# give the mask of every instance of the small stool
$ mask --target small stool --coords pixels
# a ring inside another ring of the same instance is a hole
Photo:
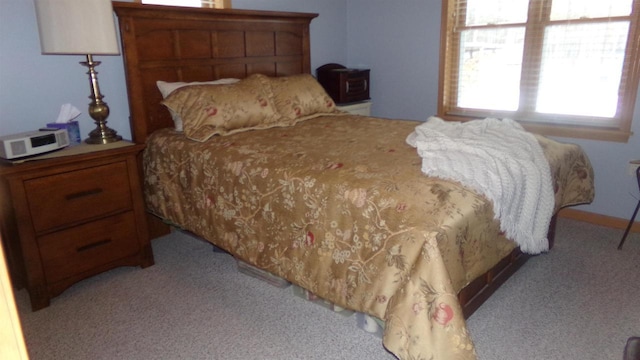
[[[636,216],[640,208],[640,200],[639,200],[627,227],[623,236],[618,246],[619,251],[622,247],[631,228],[634,222]],[[636,177],[637,177],[639,192],[640,190],[640,168],[639,166],[636,170]]]

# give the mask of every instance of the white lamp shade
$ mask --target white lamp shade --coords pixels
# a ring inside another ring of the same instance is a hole
[[[116,36],[115,23],[111,1],[107,0],[34,0],[40,37],[41,49],[43,54],[68,54],[115,55],[120,54]]]

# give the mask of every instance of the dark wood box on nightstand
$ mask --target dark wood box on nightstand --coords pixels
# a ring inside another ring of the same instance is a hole
[[[341,104],[364,101],[370,99],[369,90],[370,86],[369,79],[370,69],[350,69],[338,64],[326,64],[316,69],[317,80],[322,85],[325,90],[332,98],[336,104]]]
[[[78,281],[110,269],[123,265],[147,267],[154,264],[149,238],[137,157],[145,146],[124,142],[105,145],[84,145],[90,152],[19,163],[0,163],[1,229],[13,284],[17,288],[27,287],[33,311],[49,306],[50,299]],[[79,152],[77,148],[60,151],[72,151]]]

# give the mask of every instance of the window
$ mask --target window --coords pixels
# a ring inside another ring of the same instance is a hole
[[[442,31],[439,103],[438,114],[445,119],[456,120],[490,117],[508,117],[519,121],[529,130],[550,135],[621,141],[628,141],[637,92],[640,67],[640,34],[639,25],[640,0],[444,0]]]
[[[221,8],[231,8],[231,0],[136,0],[144,4],[169,5],[177,6],[198,7]]]

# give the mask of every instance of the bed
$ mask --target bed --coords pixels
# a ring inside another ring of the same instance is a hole
[[[420,170],[421,159],[404,140],[420,122],[366,117],[340,112],[310,75],[309,25],[316,14],[281,12],[181,8],[113,2],[119,21],[125,62],[133,141],[148,144],[143,157],[146,201],[151,218],[151,233],[161,233],[161,223],[170,223],[195,234],[249,264],[283,278],[339,306],[373,316],[385,322],[383,345],[398,358],[475,359],[472,340],[464,321],[529,257],[501,232],[489,200],[459,183],[426,176]],[[593,197],[593,172],[581,148],[538,137],[550,166],[555,192],[555,213],[566,206],[590,202]],[[242,79],[227,85],[199,85],[180,88],[163,99],[156,82],[224,81],[228,79]],[[189,109],[225,118],[216,127],[201,117],[192,122]],[[182,131],[176,131],[175,116],[184,117]],[[227,99],[214,107],[206,101],[211,98]],[[549,241],[553,241],[555,215],[549,226]],[[232,99],[249,99],[240,104]]]

